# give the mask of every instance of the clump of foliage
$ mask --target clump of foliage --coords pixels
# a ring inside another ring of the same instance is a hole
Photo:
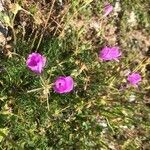
[[[3,23],[8,29],[9,40],[0,54],[0,89],[1,93],[0,98],[0,148],[3,149],[105,149],[147,149],[150,147],[149,138],[150,131],[149,116],[150,112],[149,105],[149,85],[148,81],[149,75],[149,31],[148,2],[137,0],[133,2],[125,0],[117,2],[109,1],[114,7],[112,12],[103,18],[103,9],[106,1],[90,0],[83,1],[79,0],[62,1],[60,0],[46,1],[40,1],[32,0],[28,1],[22,0],[16,0],[5,3],[5,12],[0,12]],[[42,54],[46,57],[47,61],[46,65],[42,73],[38,75],[30,71],[26,65],[26,59],[31,52],[37,52]],[[53,84],[56,78],[61,75],[66,76],[71,76],[74,80],[74,90],[66,94],[60,94],[53,91]],[[98,56],[101,49],[106,46],[116,46],[120,47],[122,55],[118,62],[114,61],[100,61]],[[142,80],[137,87],[128,85],[127,76],[129,72],[138,72],[142,75]]]

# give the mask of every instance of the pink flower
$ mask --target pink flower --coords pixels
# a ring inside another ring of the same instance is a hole
[[[127,79],[131,85],[137,85],[142,79],[141,80],[141,75],[138,73],[133,73],[127,76],[129,77]]]
[[[53,88],[56,93],[60,93],[60,94],[64,93],[68,93],[73,90],[74,85],[74,81],[73,81],[72,77],[68,76],[67,77],[61,76],[59,77],[58,77],[54,84],[54,87]]]
[[[40,54],[38,53],[33,53],[29,55],[26,61],[26,64],[29,69],[36,73],[40,74],[43,70],[44,67],[46,63],[46,58]]]
[[[119,47],[104,47],[100,52],[99,57],[100,59],[105,60],[114,60],[118,61],[118,56],[119,58],[121,56],[121,52],[119,51]]]
[[[106,4],[104,8],[104,15],[105,17],[110,14],[113,10],[113,6],[110,4]]]

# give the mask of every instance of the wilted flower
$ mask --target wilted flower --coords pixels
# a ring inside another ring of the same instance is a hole
[[[136,16],[133,10],[130,14],[128,21],[129,25],[132,27],[136,25],[137,23]]]
[[[29,55],[26,61],[26,64],[29,69],[36,73],[40,74],[43,70],[44,67],[46,63],[46,58],[40,54],[38,53],[33,53]]]
[[[121,52],[119,51],[119,47],[104,47],[100,52],[99,57],[100,59],[105,60],[114,60],[118,61],[118,57],[121,56]]]
[[[66,93],[67,93],[73,90],[74,84],[74,82],[71,76],[66,76],[68,77],[62,76],[61,76],[57,78],[54,84],[54,87],[53,88],[56,93],[61,93],[59,94]]]
[[[129,102],[134,102],[136,100],[136,96],[132,93],[129,97]]]
[[[121,10],[121,6],[120,1],[116,1],[114,8],[114,11],[117,16],[118,16],[118,12],[122,11]]]
[[[113,10],[113,6],[110,4],[106,4],[104,8],[104,16],[106,16],[110,14]]]
[[[138,73],[133,73],[127,76],[129,77],[127,79],[131,85],[137,85],[142,79],[141,80],[141,75]]]

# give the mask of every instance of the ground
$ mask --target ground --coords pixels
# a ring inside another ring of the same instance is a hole
[[[149,33],[150,29],[149,2],[145,0],[121,0],[115,1],[111,0],[107,2],[112,4],[114,9],[109,15],[104,17],[104,7],[107,1],[101,0],[50,0],[15,0],[9,1],[5,4],[5,11],[0,13],[1,20],[8,30],[7,43],[1,46],[0,57],[0,141],[0,149],[5,150],[20,149],[36,149],[40,150],[67,149],[92,150],[102,149],[123,150],[137,150],[139,149],[148,150],[150,146],[149,138],[150,132],[150,88],[149,84],[150,70],[149,58],[150,54],[150,40]],[[41,75],[37,75],[28,69],[25,62],[29,54],[36,51],[44,55],[47,59],[47,63]],[[54,92],[52,86],[56,78],[61,75],[72,76],[75,82],[75,86],[73,91],[67,94],[59,94]],[[122,55],[119,61],[101,61],[98,56],[100,50],[106,46],[117,46],[121,49]],[[141,74],[142,80],[137,87],[131,86],[127,81],[127,74],[130,72],[137,72]]]

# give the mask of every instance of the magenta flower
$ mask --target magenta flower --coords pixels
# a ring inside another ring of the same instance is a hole
[[[60,94],[64,93],[68,93],[73,90],[74,85],[74,81],[73,81],[72,77],[68,76],[67,77],[61,76],[59,77],[58,77],[54,84],[54,87],[53,88],[56,93],[60,93]]]
[[[127,79],[131,85],[137,85],[142,79],[141,80],[141,75],[138,73],[133,73],[127,76],[129,77]]]
[[[104,15],[105,17],[110,14],[113,10],[113,6],[110,4],[106,4],[104,8]]]
[[[114,60],[118,61],[118,56],[119,58],[121,56],[121,52],[119,51],[119,47],[104,47],[100,52],[99,57],[100,59],[105,60]]]
[[[40,74],[43,70],[44,67],[46,63],[46,58],[40,54],[38,53],[33,53],[29,55],[26,61],[26,64],[29,69],[38,74]]]

